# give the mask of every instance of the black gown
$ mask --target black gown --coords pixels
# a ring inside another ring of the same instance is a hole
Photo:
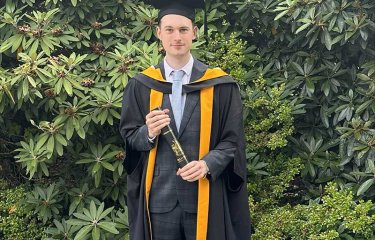
[[[250,219],[248,199],[246,184],[246,171],[245,141],[242,116],[242,104],[238,86],[235,81],[221,70],[213,69],[195,59],[190,84],[183,85],[183,92],[188,93],[196,91],[200,91],[209,87],[213,87],[213,99],[211,133],[209,145],[210,150],[217,149],[219,150],[235,146],[236,150],[234,158],[219,176],[209,180],[209,201],[207,227],[207,237],[197,236],[197,239],[220,240],[250,240]],[[120,131],[125,143],[125,156],[124,164],[127,172],[127,201],[130,232],[130,239],[137,240],[150,240],[151,236],[145,193],[146,172],[150,150],[155,146],[147,142],[142,149],[132,149],[129,143],[138,133],[145,124],[145,116],[150,112],[150,95],[151,89],[167,94],[171,94],[171,84],[165,81],[163,64],[148,69],[129,80],[124,92],[120,126]]]

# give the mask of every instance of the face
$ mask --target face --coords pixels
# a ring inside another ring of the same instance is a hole
[[[178,15],[174,15],[170,14],[162,17],[161,21],[157,29],[157,33],[158,37],[161,41],[167,56],[175,58],[183,58],[189,56],[192,42],[196,37],[197,31],[197,27],[193,25],[192,21],[184,16]]]

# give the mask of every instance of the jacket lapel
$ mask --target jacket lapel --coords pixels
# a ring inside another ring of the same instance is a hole
[[[178,138],[182,135],[191,117],[194,110],[195,109],[199,99],[199,92],[193,92],[189,94],[187,94],[187,99],[186,97],[185,105],[183,115],[181,122],[180,127],[178,134]]]

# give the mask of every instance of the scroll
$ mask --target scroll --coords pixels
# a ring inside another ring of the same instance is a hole
[[[181,168],[188,164],[189,162],[181,146],[181,145],[177,139],[170,125],[168,125],[161,129],[161,135],[164,137],[174,153],[176,157],[176,159],[178,163]],[[161,111],[163,110],[159,107],[156,109]]]

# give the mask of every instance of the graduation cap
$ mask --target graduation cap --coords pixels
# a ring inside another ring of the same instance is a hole
[[[160,9],[158,16],[158,20],[160,23],[161,18],[166,15],[173,14],[180,15],[186,17],[190,19],[194,22],[195,16],[195,9],[204,9],[205,14],[204,15],[204,30],[206,37],[207,35],[207,20],[206,13],[205,0],[149,0],[148,2],[153,6],[158,9]]]

